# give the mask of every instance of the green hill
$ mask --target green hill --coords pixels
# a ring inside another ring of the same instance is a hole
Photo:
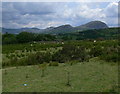
[[[116,27],[117,28],[112,28],[98,29],[86,30],[79,32],[70,33],[66,34],[59,34],[59,37],[67,40],[76,40],[91,39],[118,39],[120,35],[120,32],[117,30],[120,29],[118,26],[118,28]]]

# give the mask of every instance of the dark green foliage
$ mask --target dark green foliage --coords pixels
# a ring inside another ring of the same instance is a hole
[[[114,28],[98,29],[88,29],[83,31],[77,30],[74,31],[74,33],[71,29],[70,30],[71,26],[67,26],[68,27],[64,26],[66,27],[63,26],[62,29],[65,28],[65,30],[62,30],[66,33],[61,33],[60,34],[58,33],[57,35],[45,34],[38,34],[26,32],[22,32],[17,35],[13,34],[9,34],[7,33],[2,35],[2,43],[5,44],[9,44],[22,43],[26,43],[34,41],[55,41],[60,40],[58,41],[65,40],[63,41],[70,40],[88,40],[92,39],[101,40],[106,40],[119,39],[120,33],[118,30],[120,28]],[[63,32],[61,31],[57,30],[60,32]],[[69,32],[70,33],[67,33],[66,32]],[[55,33],[54,31],[53,34]],[[66,29],[68,30],[66,31],[66,30]],[[55,30],[56,32],[56,29]]]
[[[18,58],[15,56],[16,57],[12,57],[10,63],[15,65],[16,67],[17,63],[15,62],[18,62]]]
[[[30,42],[34,40],[34,34],[32,33],[26,32],[22,32],[17,35],[17,39],[19,43],[25,43]]]
[[[34,40],[37,41],[53,41],[57,38],[53,35],[47,34],[38,34],[36,35]]]
[[[3,61],[2,63],[2,67],[11,66],[18,66],[18,58],[15,56],[16,57],[12,57],[9,61]]]
[[[2,67],[5,67],[8,66],[6,67],[10,66],[10,62],[8,61],[2,61]]]
[[[87,58],[87,52],[86,52],[84,47],[80,46],[68,45],[64,45],[62,50],[60,50],[56,53],[53,55],[53,61],[58,61],[60,63],[69,62],[67,61],[74,60],[85,61]]]
[[[28,55],[28,56],[23,58],[21,62],[21,58],[19,61],[20,66],[22,62],[23,65],[30,65],[43,64],[45,62],[49,63],[51,60],[51,54],[49,53],[37,52],[38,53]]]
[[[91,41],[68,41],[61,45],[62,44],[49,43],[43,44],[45,43],[37,44],[33,44],[34,46],[37,50],[36,52],[30,52],[32,48],[30,45],[31,44],[26,44],[18,45],[19,44],[10,45],[7,49],[5,48],[3,49],[8,50],[10,46],[11,48],[10,50],[15,48],[12,48],[13,47],[19,47],[20,45],[20,49],[24,48],[25,49],[29,52],[28,53],[25,51],[22,53],[19,52],[21,51],[15,51],[15,53],[11,53],[6,55],[6,56],[8,60],[3,60],[2,65],[3,67],[8,66],[21,66],[30,65],[43,64],[44,62],[49,63],[51,62],[49,61],[63,63],[74,61],[76,61],[75,60],[79,62],[87,61],[88,62],[90,58],[95,57],[99,57],[99,58],[108,62],[119,62],[120,60],[120,54],[119,52],[120,48],[117,40],[112,40],[114,41],[98,41],[95,43]],[[49,48],[58,48],[56,47],[61,47],[60,49],[52,52],[52,50],[49,51]],[[39,51],[40,48],[43,51]]]
[[[59,66],[58,62],[51,62],[50,61],[49,66]]]
[[[120,36],[120,32],[117,30],[120,28],[108,28],[104,29],[89,29],[78,32],[74,32],[70,33],[60,34],[58,35],[60,39],[67,40],[86,40],[90,39],[103,40],[107,40],[118,39]]]
[[[120,47],[112,47],[114,46],[105,48],[104,53],[99,57],[102,59],[107,61],[108,62],[119,62],[120,60]]]
[[[43,64],[45,62],[49,63],[51,61],[51,57],[50,53],[46,53],[38,52],[37,53],[28,55],[28,56],[23,58],[19,60],[18,64],[21,65],[21,64],[24,65],[30,65]]]
[[[44,62],[50,63],[48,62],[50,62],[52,58],[50,53],[46,52],[46,53],[37,52],[35,55],[35,57],[38,63],[41,64]]]
[[[93,46],[90,52],[90,54],[92,57],[96,57],[99,56],[103,54],[103,48],[102,50],[101,46]]]
[[[31,44],[30,43],[20,44],[15,44],[3,45],[2,50],[3,55],[4,54],[8,53],[6,54],[11,53],[12,53],[16,51],[17,50],[22,50],[20,51],[25,52],[25,50],[29,51],[33,49],[35,49],[35,52],[37,50],[38,51],[45,50],[47,48],[55,47],[59,47],[63,45],[61,44],[60,44],[49,42],[43,42],[39,43],[33,44],[35,46],[31,46]],[[44,45],[44,43],[45,43],[45,44]]]
[[[17,66],[24,66],[28,65],[27,62],[28,64],[27,59],[25,56],[23,59],[22,57],[19,61],[18,59],[18,62],[15,62],[19,65]]]
[[[2,35],[2,44],[12,44],[17,43],[17,40],[15,35],[14,34],[10,34],[6,33],[7,34]]]

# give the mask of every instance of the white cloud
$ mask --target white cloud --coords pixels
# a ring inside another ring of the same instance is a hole
[[[75,3],[65,2],[63,3],[8,3],[4,4],[3,9],[3,26],[5,27],[9,27],[14,28],[14,27],[18,28],[25,27],[31,27],[46,28],[50,26],[58,26],[64,24],[72,24],[70,25],[76,26],[87,23],[87,22],[95,20],[99,20],[105,22],[110,26],[114,26],[118,24],[117,16],[118,12],[118,3],[114,2],[108,3],[103,6],[104,3],[79,3],[81,2]]]
[[[104,12],[105,12],[107,17],[117,17],[118,13],[118,3],[113,2],[111,3],[106,7]]]
[[[108,24],[111,26],[117,26],[118,24],[118,3],[114,2],[110,3],[104,10],[104,14],[106,15],[106,18],[104,19],[107,23]]]

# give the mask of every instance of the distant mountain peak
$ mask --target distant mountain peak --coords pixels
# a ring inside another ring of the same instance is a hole
[[[59,26],[59,27],[63,27],[67,28],[72,27],[70,24],[67,24],[63,25]]]
[[[89,22],[85,24],[80,26],[80,28],[93,29],[99,29],[108,28],[107,24],[101,21],[93,21]]]

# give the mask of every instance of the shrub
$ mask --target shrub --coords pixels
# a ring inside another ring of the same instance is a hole
[[[59,66],[58,62],[51,62],[50,61],[49,66]]]
[[[119,62],[120,60],[120,53],[119,52],[120,48],[118,47],[119,48],[115,47],[116,48],[112,47],[107,47],[106,49],[105,47],[104,53],[99,57],[102,59],[108,62]]]
[[[2,66],[3,68],[7,66],[10,66],[10,61],[2,61]]]
[[[108,62],[116,62],[120,61],[120,56],[117,56],[119,55],[114,53],[112,54],[107,54],[109,55],[105,54],[100,57],[100,58]]]
[[[90,54],[92,57],[96,57],[101,55],[102,53],[103,55],[103,48],[102,50],[101,46],[93,46],[95,47],[91,48]]]
[[[18,59],[15,55],[15,57],[12,57],[10,61],[10,66],[17,66]]]
[[[20,59],[19,59],[17,63],[19,66],[24,66],[28,65],[27,62],[27,58],[25,57]]]
[[[64,49],[60,50],[53,55],[53,59],[51,60],[56,61],[60,63],[63,63],[73,60],[85,61],[85,60],[89,59],[87,56],[88,53],[87,52],[85,49],[85,47],[80,46],[67,45],[63,46],[63,48]]]
[[[43,64],[39,64],[39,68],[41,69],[41,77],[44,77],[45,75],[45,70],[47,67],[47,63],[45,61]]]
[[[19,43],[26,43],[34,40],[34,34],[32,33],[26,32],[22,32],[20,33],[16,36]]]

